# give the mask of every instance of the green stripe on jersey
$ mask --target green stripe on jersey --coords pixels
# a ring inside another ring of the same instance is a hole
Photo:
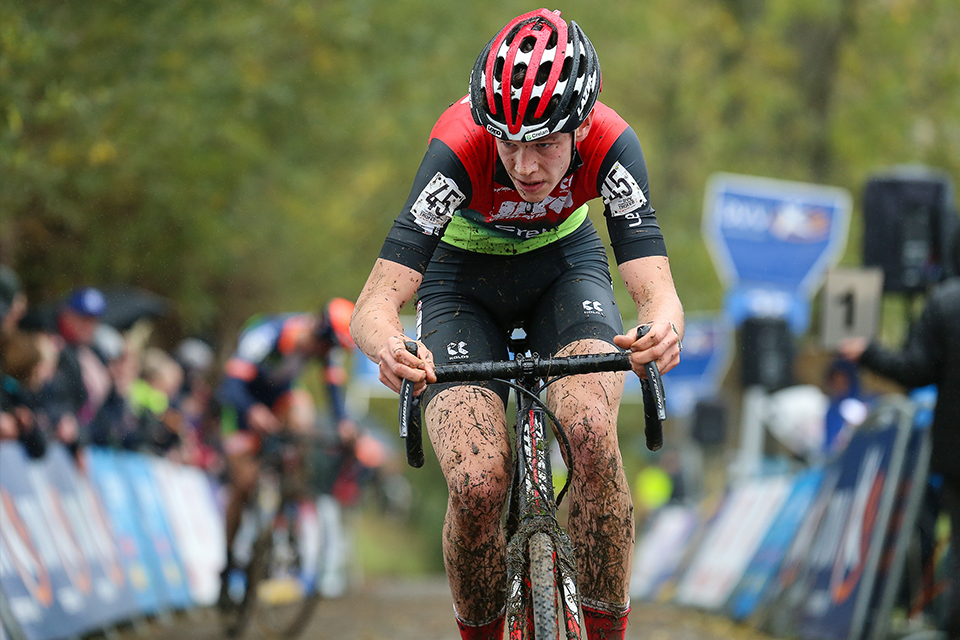
[[[588,205],[584,204],[574,212],[556,228],[541,233],[529,239],[496,234],[486,227],[471,221],[461,215],[454,215],[447,227],[442,239],[449,244],[464,250],[478,253],[498,255],[519,255],[545,246],[568,235],[580,227],[588,215]]]

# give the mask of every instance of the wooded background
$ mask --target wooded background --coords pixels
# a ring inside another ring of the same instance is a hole
[[[535,7],[521,2],[461,3],[419,0],[158,0],[81,2],[6,0],[0,8],[0,260],[18,270],[32,303],[57,298],[78,284],[139,286],[164,296],[174,303],[161,335],[228,336],[253,312],[310,309],[334,294],[355,298],[406,195],[433,121],[445,107],[465,94],[470,69],[479,50],[509,18]],[[678,289],[688,311],[719,309],[723,292],[701,238],[700,222],[705,182],[713,172],[723,171],[847,187],[854,194],[855,212],[845,262],[859,264],[860,195],[870,174],[897,164],[921,163],[960,177],[960,7],[956,0],[570,0],[558,8],[582,26],[598,49],[604,76],[602,99],[634,125],[645,151],[655,207],[666,236]]]

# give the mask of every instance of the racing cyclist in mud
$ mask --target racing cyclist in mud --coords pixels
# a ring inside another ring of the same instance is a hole
[[[417,394],[435,380],[434,363],[507,358],[508,336],[519,322],[524,324],[532,352],[562,355],[630,350],[634,373],[644,377],[643,365],[654,360],[664,373],[678,364],[683,326],[683,310],[673,282],[663,237],[651,205],[646,167],[637,134],[615,111],[598,101],[602,78],[595,48],[579,26],[544,8],[512,19],[482,50],[470,76],[469,95],[451,105],[437,120],[409,196],[386,239],[356,305],[350,329],[360,349],[378,365],[382,382],[397,392],[403,379],[414,381]],[[512,456],[505,412],[507,388],[496,383],[431,385],[423,397],[427,429],[449,489],[442,545],[461,638],[472,639],[503,638],[506,565],[501,513],[510,485]],[[630,606],[628,588],[634,541],[634,516],[617,437],[617,415],[624,383],[624,373],[598,373],[567,378],[549,388],[546,400],[568,430],[576,465],[568,528],[575,543],[587,634],[592,640],[623,638]],[[603,198],[605,219],[619,273],[636,308],[638,323],[651,326],[645,337],[624,329],[604,246],[587,213],[588,200]],[[399,311],[417,296],[418,355],[408,353]]]

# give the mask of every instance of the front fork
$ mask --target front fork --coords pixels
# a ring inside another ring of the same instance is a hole
[[[529,558],[527,549],[530,536],[536,530],[546,531],[553,540],[555,573],[558,590],[558,605],[563,612],[561,625],[568,640],[581,639],[580,601],[575,578],[576,569],[572,546],[568,536],[556,522],[556,507],[551,467],[546,415],[526,397],[517,416],[525,418],[516,425],[517,468],[514,475],[507,529],[509,543],[508,554],[508,631],[510,640],[520,640],[533,635],[524,635],[532,618],[529,578]],[[557,549],[564,552],[558,555]]]

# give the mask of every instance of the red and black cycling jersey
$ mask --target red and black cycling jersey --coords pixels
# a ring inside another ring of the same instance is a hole
[[[572,168],[545,200],[534,204],[522,200],[498,157],[494,137],[473,122],[467,97],[448,108],[434,126],[426,153],[417,172],[409,198],[384,242],[380,257],[424,272],[439,241],[478,253],[517,254],[539,248],[576,230],[586,217],[586,202],[602,197],[609,236],[618,264],[640,257],[666,255],[665,243],[649,199],[648,175],[639,140],[632,128],[612,109],[598,102],[595,107],[593,123],[586,137],[579,143]]]

